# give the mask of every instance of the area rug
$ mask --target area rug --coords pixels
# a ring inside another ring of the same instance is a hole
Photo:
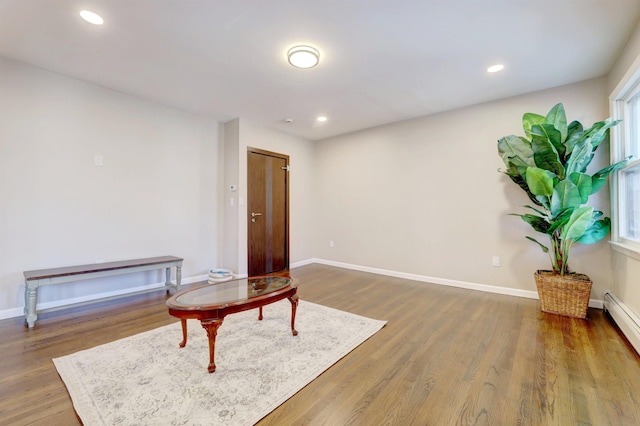
[[[212,375],[207,372],[208,358],[208,343],[205,331],[196,320],[188,320],[188,341],[185,348],[177,347],[182,338],[180,322],[52,360],[71,397],[75,409],[84,425],[253,425],[382,328],[386,322],[371,319],[301,300],[297,309],[296,322],[297,336],[293,337],[290,328],[291,305],[286,299],[264,307],[264,320],[257,321],[257,309],[227,316],[218,331],[215,358],[217,369]]]

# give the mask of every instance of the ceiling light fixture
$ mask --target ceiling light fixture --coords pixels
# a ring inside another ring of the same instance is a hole
[[[328,120],[326,116],[318,116],[317,119],[317,121],[322,122],[326,122]]]
[[[315,67],[319,62],[319,54],[318,50],[310,46],[300,45],[301,46],[296,46],[290,49],[287,53],[288,62],[293,66],[299,68],[305,69]]]
[[[504,69],[504,65],[500,64],[490,66],[487,70],[487,72],[492,73],[498,72]]]
[[[103,18],[97,14],[93,12],[85,10],[84,10],[80,12],[80,16],[86,21],[92,24],[97,25],[102,25],[104,22]]]

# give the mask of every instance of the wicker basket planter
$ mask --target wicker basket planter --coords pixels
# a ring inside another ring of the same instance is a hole
[[[538,270],[535,274],[535,278],[541,305],[541,311],[577,318],[586,318],[588,305],[592,286],[592,282],[588,276],[583,274],[576,274],[562,275],[556,274],[552,271]]]

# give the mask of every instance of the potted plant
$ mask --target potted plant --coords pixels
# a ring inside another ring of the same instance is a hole
[[[552,271],[536,271],[535,277],[542,311],[585,319],[592,283],[588,276],[570,271],[568,261],[572,246],[576,243],[593,244],[605,237],[610,231],[611,221],[600,211],[585,205],[589,197],[603,187],[612,172],[624,166],[628,159],[604,168],[592,175],[587,173],[587,169],[597,149],[608,136],[610,128],[620,123],[609,119],[595,123],[585,130],[580,122],[574,121],[568,124],[563,104],[559,103],[552,108],[546,116],[526,112],[522,120],[525,136],[508,135],[498,140],[498,151],[507,168],[504,173],[524,191],[535,206],[525,204],[528,214],[512,214],[520,217],[536,231],[547,235],[550,242],[549,247],[530,236],[526,236],[550,256]]]

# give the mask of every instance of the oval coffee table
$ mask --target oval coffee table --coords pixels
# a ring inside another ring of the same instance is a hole
[[[278,276],[263,276],[238,279],[210,284],[178,292],[165,302],[171,315],[181,319],[183,339],[179,345],[182,349],[187,343],[187,319],[198,319],[207,333],[209,345],[209,359],[208,372],[213,373],[216,368],[214,359],[215,353],[215,341],[218,329],[221,325],[226,315],[252,309],[259,308],[258,320],[262,320],[262,307],[288,297],[292,305],[291,328],[294,337],[298,334],[295,328],[295,316],[298,303],[297,288],[290,277]]]

